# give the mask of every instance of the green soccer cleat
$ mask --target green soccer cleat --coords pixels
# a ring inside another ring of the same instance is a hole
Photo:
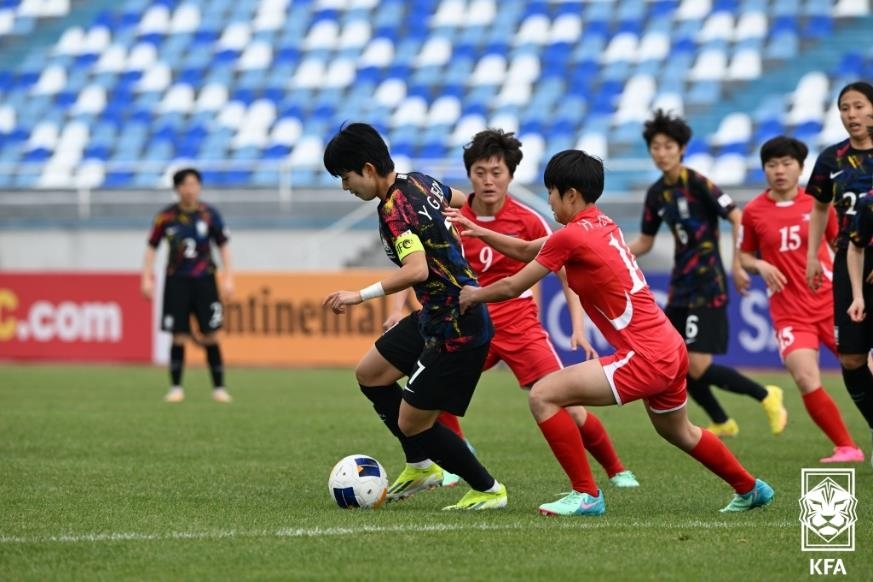
[[[615,474],[608,480],[615,486],[621,488],[632,488],[639,487],[640,485],[632,471],[626,470]]]
[[[772,503],[775,496],[773,489],[765,482],[759,479],[756,479],[754,488],[749,492],[745,494],[736,494],[729,504],[719,511],[724,513],[733,512],[744,512],[759,507],[764,507]]]
[[[498,491],[494,492],[482,492],[475,490],[468,491],[456,504],[444,507],[443,510],[475,510],[498,509],[505,508],[508,503],[508,496],[506,486],[500,483]]]
[[[422,469],[407,465],[389,488],[387,498],[388,502],[403,500],[419,492],[435,488],[441,486],[443,478],[444,472],[437,464],[431,464],[428,468]]]
[[[572,491],[564,497],[556,501],[550,503],[546,503],[539,506],[539,513],[543,515],[552,516],[596,516],[603,515],[606,510],[605,501],[602,491],[598,489],[598,496],[591,496],[590,494]]]

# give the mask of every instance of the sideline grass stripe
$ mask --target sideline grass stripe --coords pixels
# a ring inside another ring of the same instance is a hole
[[[621,527],[630,527],[636,529],[665,529],[672,530],[695,529],[736,529],[750,527],[748,523],[742,521],[728,522],[706,522],[697,520],[675,523],[649,522],[630,522],[626,524],[611,524],[605,521],[593,522],[559,522],[551,518],[549,523],[544,522],[540,525],[522,524],[447,524],[380,526],[365,526],[350,528],[335,527],[331,528],[281,528],[277,530],[219,530],[215,531],[154,533],[128,532],[91,533],[25,537],[19,536],[0,535],[0,544],[86,543],[137,541],[187,540],[201,540],[247,538],[305,538],[357,535],[364,533],[419,533],[456,531],[578,529],[603,529]],[[754,528],[766,527],[780,529],[799,526],[794,522],[778,521],[769,523],[755,523]]]

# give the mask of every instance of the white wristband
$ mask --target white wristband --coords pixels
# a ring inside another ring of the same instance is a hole
[[[382,286],[381,281],[379,281],[359,291],[362,301],[366,301],[374,298],[384,296],[385,292]]]

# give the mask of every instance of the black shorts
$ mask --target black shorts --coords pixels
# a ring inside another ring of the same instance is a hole
[[[873,306],[873,286],[865,282],[862,287],[866,309],[869,315],[861,322],[853,322],[849,317],[847,311],[852,301],[851,287],[846,260],[846,250],[839,250],[834,257],[833,287],[834,305],[834,320],[837,348],[838,354],[865,354],[873,348],[873,318],[869,314]],[[870,257],[873,253],[868,250],[865,254],[865,276],[869,273]]]
[[[668,306],[664,311],[673,325],[684,339],[689,352],[708,354],[723,354],[727,352],[729,333],[727,311],[726,307],[710,308],[712,307],[686,308]]]
[[[437,410],[446,411],[458,416],[463,416],[468,408],[480,376],[490,345],[490,341],[478,347],[457,351],[446,351],[440,347],[426,348],[418,327],[418,311],[407,316],[377,339],[374,346],[384,358],[408,377],[403,390],[403,399],[416,408],[423,410]]]
[[[164,289],[161,329],[168,332],[187,334],[191,332],[190,315],[194,314],[197,320],[199,329],[202,334],[212,333],[221,328],[223,321],[223,309],[218,293],[215,276],[199,277],[175,277],[171,276],[166,279]]]

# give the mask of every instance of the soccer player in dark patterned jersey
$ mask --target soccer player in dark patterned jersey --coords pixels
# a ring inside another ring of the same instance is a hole
[[[806,284],[805,277],[809,222],[814,200],[797,184],[809,149],[795,138],[780,136],[769,140],[761,146],[760,155],[768,185],[767,190],[749,202],[743,210],[740,257],[743,266],[748,272],[761,275],[767,285],[771,316],[779,343],[780,356],[801,392],[804,405],[811,418],[834,445],[833,455],[820,459],[823,463],[864,461],[864,455],[850,435],[838,408],[822,385],[818,359],[821,344],[836,354],[833,301],[830,277],[833,270],[830,254],[826,246],[821,246],[818,255],[826,273],[819,293],[813,293]],[[838,230],[835,212],[830,209],[826,233],[826,240],[834,240]]]
[[[857,268],[858,295],[854,300],[869,305],[873,297],[873,253],[860,253],[861,249],[870,244],[870,238],[864,236],[866,220],[855,221],[859,214],[866,215],[873,191],[873,140],[868,130],[873,120],[873,85],[865,82],[847,84],[840,92],[837,101],[842,122],[849,135],[847,139],[824,149],[817,159],[807,186],[807,192],[816,199],[810,223],[810,243],[807,255],[806,282],[814,292],[822,286],[823,270],[818,257],[819,240],[824,229],[829,205],[834,204],[839,222],[836,253],[834,258],[833,291],[837,348],[844,382],[851,397],[873,432],[873,378],[867,361],[873,344],[873,318],[861,317],[863,310],[850,313],[853,302],[853,291],[849,268]]]
[[[759,400],[766,414],[773,434],[781,434],[788,418],[782,403],[782,390],[775,386],[764,387],[731,368],[713,363],[713,355],[727,352],[729,328],[727,314],[728,293],[725,272],[719,250],[718,218],[731,221],[735,249],[742,215],[730,197],[705,177],[683,165],[682,160],[692,132],[684,120],[658,110],[646,124],[643,135],[653,160],[663,175],[647,191],[642,220],[641,235],[628,246],[637,258],[650,251],[662,222],[666,222],[674,237],[675,251],[666,314],[685,341],[689,354],[688,392],[713,420],[708,429],[720,437],[735,436],[740,431],[736,421],[728,416],[710,389],[711,385]],[[740,293],[745,293],[750,281],[749,275],[741,268],[736,250],[732,268],[734,284]]]
[[[170,360],[171,389],[165,397],[166,402],[180,402],[185,398],[181,383],[184,364],[185,343],[191,336],[189,316],[193,314],[197,320],[201,336],[199,341],[205,348],[213,386],[212,397],[216,402],[231,403],[231,398],[224,386],[224,369],[217,333],[223,323],[223,310],[215,279],[216,266],[212,256],[212,243],[218,247],[223,270],[223,294],[226,299],[233,293],[233,279],[228,242],[228,233],[221,216],[214,207],[199,201],[202,183],[201,175],[197,169],[187,168],[176,172],[171,179],[180,201],[163,209],[156,215],[148,241],[142,275],[142,293],[151,300],[154,293],[154,262],[156,250],[163,238],[167,240],[169,249],[163,298],[162,330],[172,333]]]
[[[493,327],[485,306],[461,314],[458,296],[463,285],[478,285],[475,275],[465,259],[457,232],[442,213],[450,202],[463,205],[464,194],[420,173],[398,174],[384,140],[372,126],[354,122],[340,129],[326,146],[323,163],[330,174],[342,178],[342,187],[364,201],[378,199],[379,230],[388,258],[401,268],[387,277],[359,291],[335,291],[326,297],[323,304],[339,314],[348,306],[412,287],[422,307],[384,333],[356,366],[356,378],[362,392],[371,401],[378,415],[400,442],[408,463],[389,489],[388,500],[401,500],[419,491],[442,485],[443,468],[462,477],[472,488],[459,502],[444,509],[468,510],[495,509],[507,506],[507,488],[491,476],[459,436],[436,420],[443,410],[463,417],[473,395],[493,334]],[[397,381],[406,375],[407,381],[402,389]]]
[[[508,190],[516,168],[522,158],[521,142],[512,134],[496,129],[487,129],[476,134],[464,150],[464,162],[473,190],[460,212],[470,220],[491,230],[525,240],[536,240],[552,233],[551,228],[541,215],[509,195]],[[488,370],[502,361],[511,369],[521,387],[529,390],[538,379],[564,367],[540,320],[538,308],[530,291],[515,299],[487,306],[496,331],[483,370]],[[603,425],[595,415],[579,405],[570,410],[578,426],[587,450],[603,467],[611,483],[618,487],[638,487],[639,483],[631,471],[625,469]],[[462,237],[464,255],[477,275],[481,285],[486,285],[522,270],[524,263],[505,256],[477,237]],[[598,356],[584,336],[584,314],[578,297],[567,285],[565,272],[562,268],[557,274],[562,283],[572,322],[571,348],[581,347],[585,359]],[[443,412],[438,420],[463,437],[457,417]],[[446,472],[443,487],[457,482],[457,476]],[[397,294],[397,308],[402,309],[405,296]],[[386,322],[389,327],[400,318],[395,315]]]
[[[502,301],[518,296],[549,273],[565,267],[569,284],[594,323],[616,350],[614,354],[576,364],[552,373],[537,381],[529,393],[530,408],[565,472],[584,452],[584,442],[567,407],[575,405],[595,406],[622,405],[642,398],[655,430],[669,442],[689,454],[733,487],[736,494],[722,512],[742,512],[771,503],[775,493],[766,482],[752,477],[718,437],[691,424],[687,416],[685,387],[688,358],[684,343],[657,304],[617,225],[596,206],[604,185],[603,162],[578,150],[567,150],[553,156],[545,169],[544,180],[555,219],[566,227],[535,241],[524,241],[488,230],[464,218],[456,219],[464,228],[461,234],[480,237],[503,254],[529,263],[515,274],[484,287],[464,287],[461,293],[461,309],[469,309],[482,302]],[[573,491],[561,499],[540,506],[540,512],[547,515],[602,515],[606,510],[603,492],[597,487],[589,468],[585,476],[572,482]]]

